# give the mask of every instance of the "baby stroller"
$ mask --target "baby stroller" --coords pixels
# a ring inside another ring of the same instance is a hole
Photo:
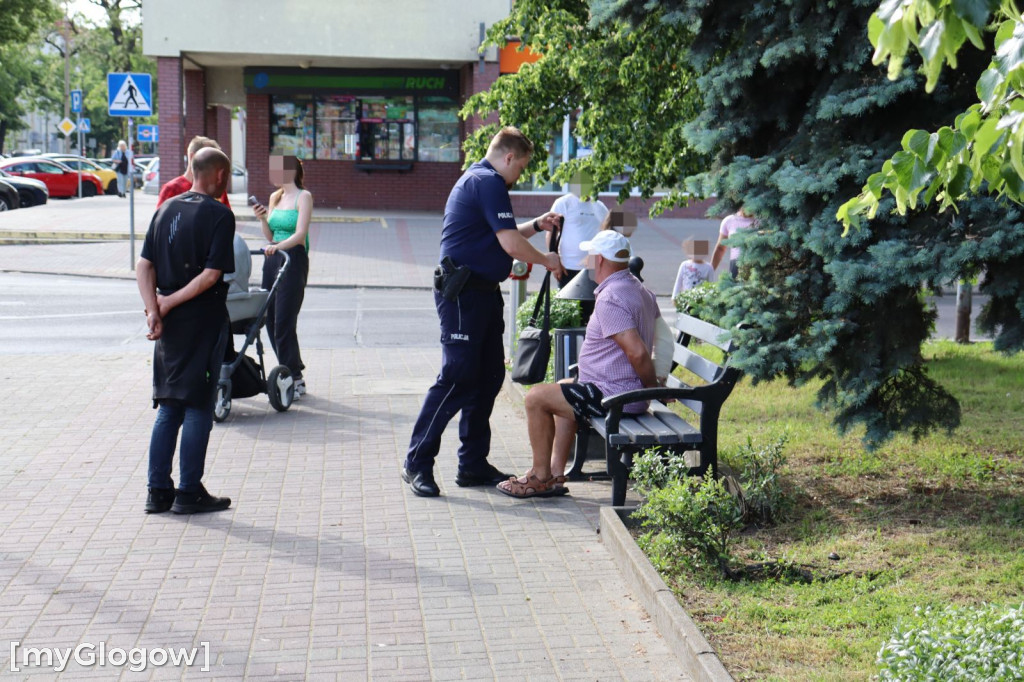
[[[232,336],[221,368],[214,408],[214,421],[223,422],[230,413],[232,399],[250,397],[260,393],[266,393],[273,408],[280,412],[286,411],[294,400],[294,380],[288,367],[279,364],[266,375],[263,354],[263,347],[260,330],[264,326],[268,307],[278,285],[290,262],[288,252],[281,251],[284,261],[269,291],[249,286],[253,255],[265,254],[262,249],[250,251],[244,239],[236,234],[234,238],[235,272],[224,276],[229,285],[227,303],[232,335],[245,334],[245,342],[236,353]],[[255,342],[257,361],[246,354],[247,348]]]

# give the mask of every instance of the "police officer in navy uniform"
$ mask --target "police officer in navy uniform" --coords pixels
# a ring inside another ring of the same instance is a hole
[[[526,240],[539,232],[552,230],[558,223],[558,214],[550,212],[538,218],[516,225],[508,191],[515,184],[532,157],[533,145],[516,127],[505,127],[494,136],[484,159],[472,165],[457,182],[446,203],[440,247],[441,265],[435,275],[435,302],[440,321],[443,357],[441,371],[426,397],[413,431],[402,476],[416,495],[430,497],[441,495],[432,471],[442,434],[450,420],[460,411],[457,486],[494,486],[510,477],[488,462],[490,435],[489,417],[504,379],[504,302],[499,286],[510,274],[513,259],[541,265],[558,275],[562,270],[558,253],[541,253]]]

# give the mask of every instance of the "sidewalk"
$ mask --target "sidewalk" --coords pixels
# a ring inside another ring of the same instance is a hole
[[[264,396],[235,402],[229,421],[213,428],[205,481],[211,491],[233,497],[229,512],[194,516],[144,515],[146,448],[154,415],[147,400],[151,375],[148,355],[112,353],[104,356],[0,357],[0,373],[14,384],[38,389],[7,405],[0,418],[5,443],[0,478],[0,640],[30,647],[179,647],[208,646],[210,670],[151,667],[127,678],[457,680],[680,680],[680,665],[632,597],[595,530],[598,507],[609,499],[608,483],[573,483],[570,497],[534,501],[515,501],[489,489],[464,489],[454,486],[457,439],[454,427],[447,433],[436,471],[445,497],[427,500],[413,496],[398,477],[407,437],[440,355],[433,349],[370,350],[308,351],[310,394],[285,414],[272,411]],[[504,470],[520,472],[530,463],[521,409],[506,390],[496,404],[491,461]],[[122,671],[72,665],[67,676],[109,678]],[[53,677],[53,669],[22,668],[18,676]],[[0,669],[11,674],[11,649],[0,650]]]
[[[610,499],[610,483],[572,483],[570,496],[536,501],[516,501],[492,490],[455,487],[457,424],[446,433],[436,472],[444,497],[430,500],[413,496],[398,475],[421,399],[437,372],[440,353],[426,343],[424,348],[305,350],[310,393],[286,413],[275,413],[264,396],[234,402],[229,420],[212,431],[205,481],[212,492],[233,498],[229,512],[189,517],[144,514],[147,448],[155,412],[150,407],[151,356],[115,349],[104,355],[0,356],[0,373],[12,388],[0,417],[0,676],[54,678],[54,669],[21,665],[27,649],[49,647],[199,648],[199,659],[192,667],[150,667],[138,673],[114,666],[84,668],[72,661],[67,678],[182,679],[511,680],[684,680],[680,665],[628,588],[596,530],[599,507]],[[360,222],[313,224],[311,285],[428,287],[437,252],[440,216],[389,214]],[[31,227],[36,233],[121,231],[119,240],[0,247],[0,270],[131,278],[125,200],[101,197],[1,215],[0,236]],[[531,461],[519,395],[506,389],[495,405],[491,461],[505,471],[522,473]],[[136,234],[143,234],[151,212],[142,196],[136,208]],[[256,223],[243,221],[238,229],[257,243]],[[362,220],[366,215],[318,212],[318,216]],[[209,654],[209,672],[201,672],[204,650]],[[668,240],[652,228],[651,239]]]

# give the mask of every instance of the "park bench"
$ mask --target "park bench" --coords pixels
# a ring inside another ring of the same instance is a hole
[[[674,325],[676,334],[673,369],[680,366],[707,383],[691,386],[671,373],[665,387],[645,388],[607,397],[601,402],[607,410],[607,416],[577,420],[577,436],[573,463],[569,473],[569,479],[583,478],[582,467],[590,450],[591,438],[603,439],[608,474],[613,480],[612,505],[621,507],[625,501],[627,482],[634,455],[653,447],[660,447],[663,451],[681,454],[695,452],[700,456],[688,473],[702,476],[710,466],[716,472],[719,411],[741,375],[740,370],[729,366],[729,356],[733,349],[732,341],[723,339],[725,330],[694,317],[679,312]],[[725,354],[721,366],[696,353],[692,347],[695,340],[722,349]],[[699,416],[699,427],[695,427],[673,411],[662,401],[673,401]],[[623,405],[644,400],[651,400],[647,413],[635,415],[623,414]]]

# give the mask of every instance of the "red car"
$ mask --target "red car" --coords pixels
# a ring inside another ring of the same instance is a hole
[[[0,160],[0,168],[13,176],[35,179],[45,183],[51,197],[72,197],[78,195],[78,172],[53,159],[37,157],[14,157]],[[95,196],[103,193],[102,181],[92,173],[82,172],[82,196]]]

